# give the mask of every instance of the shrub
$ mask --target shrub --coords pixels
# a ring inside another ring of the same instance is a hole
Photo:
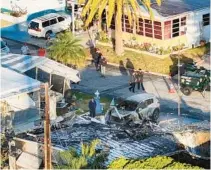
[[[143,45],[146,51],[150,51],[149,50],[151,46],[151,44],[149,43],[144,43]]]
[[[105,31],[101,31],[99,34],[99,41],[101,41],[107,43],[110,41],[106,32]]]
[[[202,168],[183,163],[176,162],[175,160],[170,157],[164,156],[158,156],[154,157],[145,159],[137,160],[129,160],[124,158],[120,158],[116,160],[115,160],[109,165],[109,169],[165,169],[163,168],[168,169],[202,169]]]

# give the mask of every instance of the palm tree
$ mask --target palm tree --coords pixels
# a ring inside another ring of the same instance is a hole
[[[71,32],[63,32],[65,33],[60,33],[57,37],[57,38],[52,41],[52,45],[48,48],[48,53],[50,57],[51,58],[57,61],[61,62],[65,64],[74,64],[78,66],[85,64],[85,55],[84,48],[80,43],[80,39],[75,38]]]
[[[79,3],[84,4],[86,5],[83,9],[82,14],[83,18],[88,12],[89,14],[85,23],[85,27],[89,27],[88,26],[93,19],[96,13],[101,19],[102,13],[106,7],[108,12],[107,17],[107,26],[110,27],[113,16],[115,17],[115,51],[117,55],[122,55],[124,51],[123,47],[122,30],[122,15],[124,14],[128,15],[128,17],[130,25],[132,25],[133,20],[137,22],[138,21],[138,17],[140,14],[140,7],[139,9],[140,4],[143,4],[149,12],[150,14],[151,19],[153,19],[153,15],[150,5],[151,7],[151,0],[79,0]],[[160,5],[162,0],[156,0],[158,4],[159,5]]]
[[[92,140],[90,144],[86,143],[88,144],[82,142],[81,147],[81,152],[77,152],[77,150],[73,148],[69,148],[69,150],[63,151],[60,152],[60,156],[63,161],[63,165],[57,166],[54,168],[59,169],[100,169],[104,168],[103,164],[107,157],[107,153],[106,153],[102,151],[98,153],[97,154],[96,148],[99,143],[100,145],[100,140],[98,139]]]

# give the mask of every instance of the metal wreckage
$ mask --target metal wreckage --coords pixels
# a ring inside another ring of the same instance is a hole
[[[100,139],[101,143],[98,145],[97,150],[105,151],[108,155],[105,165],[109,165],[111,162],[117,158],[122,157],[133,159],[139,159],[151,157],[158,155],[172,155],[180,151],[184,151],[187,146],[181,145],[182,138],[178,132],[175,136],[180,138],[175,138],[174,134],[176,127],[173,127],[174,131],[169,129],[165,129],[160,126],[156,123],[147,120],[143,122],[139,123],[135,123],[132,121],[127,122],[123,121],[118,123],[108,123],[102,122],[102,117],[92,118],[86,114],[78,116],[73,113],[66,117],[60,122],[56,124],[51,126],[51,146],[57,148],[52,152],[54,158],[52,161],[53,163],[60,164],[61,158],[59,158],[58,150],[66,150],[72,147],[80,151],[81,146],[81,142],[88,143],[95,139]],[[38,128],[26,133],[22,133],[17,136],[16,140],[23,139],[30,141],[34,141],[40,144],[44,142],[44,128]],[[179,132],[189,130],[194,127],[198,127],[198,125],[193,125],[189,127],[183,127],[183,131],[180,127],[176,130]],[[203,131],[207,131],[209,128],[209,123],[205,122],[201,129]],[[195,149],[194,153],[200,153],[201,155],[201,151],[196,151]],[[204,157],[209,157],[209,152]],[[23,150],[23,148],[18,148]],[[189,152],[191,149],[189,147]]]

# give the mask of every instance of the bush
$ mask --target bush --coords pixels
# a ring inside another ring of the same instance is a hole
[[[108,35],[105,31],[101,31],[99,34],[99,38],[98,36],[99,40],[99,41],[107,43],[110,42],[110,38],[109,40]]]
[[[162,168],[169,169],[202,169],[202,168],[183,163],[176,162],[175,160],[169,157],[165,156],[158,156],[154,157],[145,159],[137,160],[129,160],[124,158],[120,158],[116,160],[115,160],[109,165],[109,169],[164,169]]]

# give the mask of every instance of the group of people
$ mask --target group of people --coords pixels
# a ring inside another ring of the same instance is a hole
[[[99,49],[95,48],[94,51],[95,49],[94,53],[95,53],[93,60],[93,61],[95,65],[96,71],[100,71],[101,72],[101,76],[105,78],[105,74],[106,70],[107,60],[100,51]]]
[[[143,74],[144,74],[142,70],[140,68],[138,71],[132,70],[128,71],[130,72],[130,82],[129,82],[130,84],[129,91],[133,91],[131,92],[135,93],[135,88],[137,84],[137,88],[139,91],[141,87],[144,92],[145,90],[145,89],[143,85]]]

